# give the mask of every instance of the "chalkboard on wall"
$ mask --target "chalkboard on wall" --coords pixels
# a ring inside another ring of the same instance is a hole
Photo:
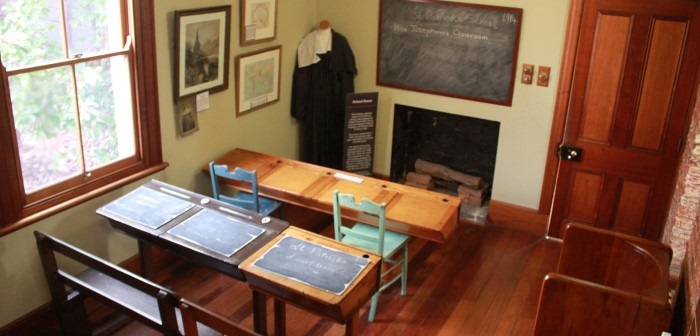
[[[518,49],[522,9],[430,0],[413,1],[409,0],[381,0],[377,84],[387,86],[510,106],[512,99]]]

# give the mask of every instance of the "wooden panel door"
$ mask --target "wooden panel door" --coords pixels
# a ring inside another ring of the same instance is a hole
[[[560,161],[548,235],[559,238],[566,224],[575,221],[657,240],[663,226],[667,213],[680,151],[687,132],[690,102],[695,89],[700,41],[700,2],[687,0],[583,0],[571,91],[563,145],[575,147],[575,153],[564,155]]]

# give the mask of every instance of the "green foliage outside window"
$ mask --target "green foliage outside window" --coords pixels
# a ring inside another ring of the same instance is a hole
[[[127,144],[133,142],[133,114],[130,101],[124,102],[125,108],[115,101],[121,97],[116,91],[118,85],[129,84],[127,56],[119,55],[77,64],[37,70],[10,76],[9,80],[14,120],[25,188],[27,192],[73,177],[78,176],[133,153],[133,146],[125,151],[119,149],[119,142],[124,140],[124,133],[118,129],[121,118],[117,114],[126,113],[128,135]],[[0,52],[3,63],[8,71],[110,51],[121,50],[121,20],[114,20],[114,14],[109,7],[114,0],[65,0],[66,8],[65,46],[59,1],[21,0],[0,0]]]

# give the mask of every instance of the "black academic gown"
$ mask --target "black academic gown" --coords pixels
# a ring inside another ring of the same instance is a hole
[[[354,55],[346,38],[333,30],[332,35],[332,51],[319,55],[321,61],[299,69],[297,62],[293,77],[291,115],[300,123],[300,138],[301,160],[307,162],[337,169],[342,169],[343,143],[345,108],[345,98],[348,93],[354,92],[354,77],[357,73]]]

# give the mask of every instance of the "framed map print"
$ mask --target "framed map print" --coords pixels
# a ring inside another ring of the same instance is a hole
[[[279,100],[279,86],[281,55],[281,46],[273,47],[237,56],[236,59],[236,117],[240,116],[244,114],[271,104]]]

